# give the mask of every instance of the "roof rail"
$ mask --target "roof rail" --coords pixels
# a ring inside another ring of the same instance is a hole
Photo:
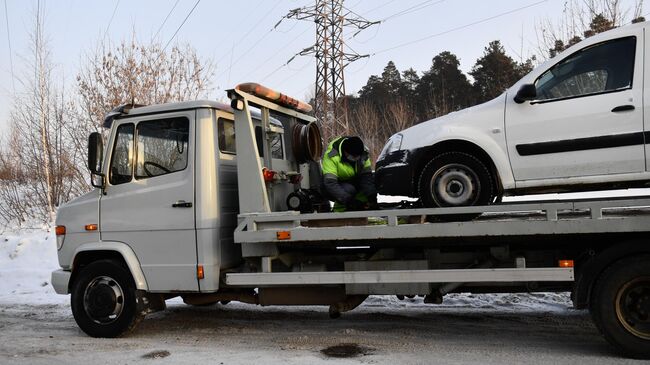
[[[128,114],[131,109],[145,106],[147,105],[141,104],[123,104],[113,109],[104,116],[104,120],[102,124],[102,127],[109,129],[115,119],[126,114]]]

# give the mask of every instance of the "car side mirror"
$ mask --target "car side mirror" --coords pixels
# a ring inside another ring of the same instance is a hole
[[[536,88],[534,84],[525,84],[520,87],[520,88],[514,98],[514,101],[519,104],[520,104],[526,101],[533,100],[537,97],[537,93]]]
[[[98,175],[102,175],[101,171],[102,167],[103,151],[103,143],[101,134],[97,132],[94,132],[89,135],[88,142],[88,167],[91,173]]]

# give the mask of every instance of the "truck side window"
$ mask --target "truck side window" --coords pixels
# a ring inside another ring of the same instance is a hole
[[[188,160],[189,124],[189,119],[182,117],[140,122],[137,126],[137,152],[136,177],[141,179],[153,177],[180,171],[186,168]]]
[[[279,134],[274,134],[270,142],[271,152],[271,157],[277,159],[283,159],[284,157],[283,153],[282,136]],[[258,155],[263,158],[263,149],[262,130],[261,126],[255,126],[255,132],[258,149]]]
[[[110,184],[115,185],[126,183],[131,181],[132,177],[133,145],[134,124],[123,124],[118,127],[117,130],[112,154],[109,175]]]
[[[224,153],[236,154],[235,134],[234,121],[221,118],[218,118],[218,136],[219,150]]]
[[[219,150],[224,153],[236,154],[235,134],[234,121],[220,118],[218,120],[218,128]],[[272,158],[280,159],[284,159],[282,140],[282,134],[275,134],[271,142],[271,152]],[[262,130],[261,126],[255,126],[255,137],[258,149],[258,156],[263,157],[263,149]]]
[[[593,45],[576,52],[552,67],[538,78],[536,84],[538,100],[549,100],[583,96],[630,88],[632,85],[635,60],[636,37],[626,37]]]

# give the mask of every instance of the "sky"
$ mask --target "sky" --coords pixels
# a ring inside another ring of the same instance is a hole
[[[225,100],[225,91],[242,82],[259,82],[297,98],[306,99],[313,94],[316,63],[312,56],[299,56],[287,63],[295,54],[315,43],[316,31],[314,22],[282,18],[292,9],[313,5],[315,0],[154,0],[41,0],[45,15],[45,32],[55,68],[53,76],[64,84],[68,93],[75,90],[75,77],[80,67],[101,41],[105,40],[114,45],[135,35],[142,42],[156,41],[162,44],[187,43],[194,47],[201,58],[214,61],[216,68],[209,99]],[[359,54],[370,56],[350,64],[345,71],[346,94],[354,94],[363,86],[371,75],[379,75],[391,59],[400,71],[411,67],[421,73],[429,68],[433,57],[443,51],[450,51],[459,57],[462,71],[468,72],[490,41],[500,39],[508,54],[517,60],[524,59],[537,52],[539,23],[546,20],[560,20],[567,0],[344,0],[344,7],[355,16],[360,16],[370,21],[382,21],[354,35],[352,29],[346,30],[344,37],[347,46]],[[33,30],[37,0],[3,0],[0,9],[0,139],[8,134],[8,120],[15,92],[20,93],[20,77],[31,71],[25,67],[30,50],[30,34]]]

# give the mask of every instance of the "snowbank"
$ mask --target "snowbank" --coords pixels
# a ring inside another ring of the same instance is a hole
[[[50,284],[50,273],[59,268],[57,257],[56,240],[54,232],[47,229],[35,229],[18,232],[7,232],[0,234],[0,303],[45,304],[59,304],[68,302],[68,296],[58,296]]]

